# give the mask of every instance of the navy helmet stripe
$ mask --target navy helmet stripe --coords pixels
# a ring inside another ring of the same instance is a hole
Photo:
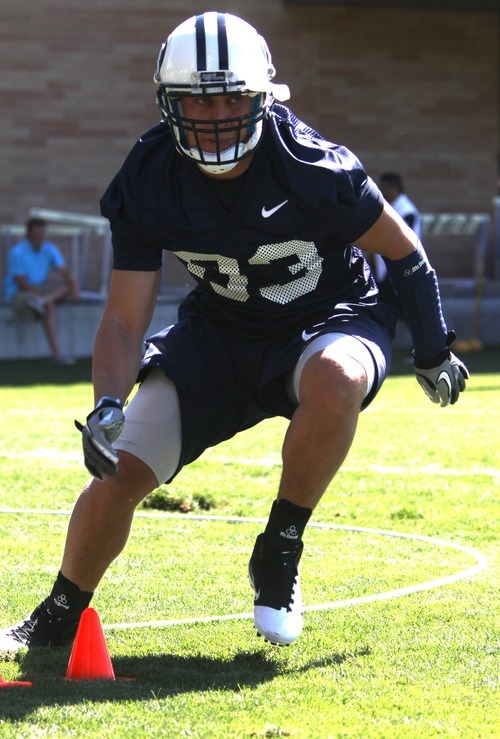
[[[225,17],[224,13],[218,13],[217,16],[218,45],[219,49],[219,70],[229,70],[229,55],[228,48],[227,31]]]
[[[197,15],[195,24],[196,42],[196,48],[197,70],[200,71],[206,70],[207,66],[206,49],[206,40],[204,24],[204,15]]]

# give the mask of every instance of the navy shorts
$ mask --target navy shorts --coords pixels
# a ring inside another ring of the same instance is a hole
[[[331,315],[306,317],[291,325],[278,325],[263,336],[210,319],[197,310],[187,311],[177,323],[148,338],[146,352],[142,361],[139,381],[143,380],[152,367],[159,366],[176,385],[180,404],[182,428],[182,448],[179,470],[202,454],[205,450],[266,419],[279,416],[291,419],[296,407],[289,397],[288,381],[303,350],[317,336],[327,333],[343,333],[356,337],[370,350],[375,366],[375,382],[363,405],[367,406],[377,394],[390,366],[392,341],[396,324],[396,312],[385,305],[366,306],[344,303],[337,305]]]

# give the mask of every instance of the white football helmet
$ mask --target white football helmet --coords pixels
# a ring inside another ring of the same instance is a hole
[[[229,13],[207,12],[188,19],[175,29],[161,48],[154,80],[157,85],[157,103],[164,118],[170,125],[179,152],[194,161],[204,170],[213,174],[220,174],[231,170],[258,145],[262,134],[262,123],[275,99],[283,101],[290,97],[289,86],[272,83],[275,71],[266,42],[250,24]],[[186,95],[226,95],[232,93],[245,94],[252,98],[251,112],[246,115],[220,120],[194,120],[183,115],[180,97]],[[216,143],[214,152],[204,151],[200,145],[199,132],[213,131]],[[235,144],[226,149],[220,148],[218,141],[223,130],[226,137],[228,132],[235,132]],[[195,144],[188,144],[188,132]]]

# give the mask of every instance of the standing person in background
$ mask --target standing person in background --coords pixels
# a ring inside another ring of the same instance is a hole
[[[421,241],[421,217],[417,208],[405,193],[403,178],[399,173],[391,172],[385,172],[379,178],[379,188],[384,198],[398,214],[416,234]],[[379,300],[392,305],[397,308],[400,320],[405,318],[400,301],[389,279],[385,262],[381,255],[375,254],[372,261],[374,274],[379,288]]]
[[[27,223],[26,239],[15,245],[9,254],[5,287],[6,299],[11,302],[15,315],[25,320],[40,320],[54,361],[63,364],[68,364],[75,361],[62,353],[57,337],[56,324],[56,304],[68,298],[75,301],[79,299],[79,290],[77,282],[66,265],[64,258],[57,246],[46,240],[46,221],[40,218],[31,218]]]
[[[379,181],[379,187],[385,199],[417,235],[420,241],[422,237],[421,230],[421,217],[419,212],[414,204],[405,193],[404,183],[400,174],[388,172],[381,175]]]

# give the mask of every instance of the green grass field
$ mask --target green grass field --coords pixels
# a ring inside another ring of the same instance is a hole
[[[70,650],[36,650],[16,656],[0,656],[0,675],[6,680],[31,680],[33,688],[0,688],[0,736],[4,739],[83,737],[352,737],[499,737],[498,513],[500,470],[500,351],[491,349],[464,357],[474,375],[458,405],[443,410],[429,403],[400,356],[375,403],[362,415],[352,452],[317,510],[305,538],[302,577],[307,613],[303,637],[292,647],[276,648],[257,638],[250,617],[253,597],[245,573],[253,541],[267,515],[279,481],[281,442],[286,425],[282,420],[269,421],[206,454],[160,492],[176,513],[140,508],[127,549],[110,569],[91,603],[99,614],[116,675],[134,680],[71,682],[64,681]],[[82,361],[70,368],[38,362],[0,362],[0,461],[0,629],[23,618],[48,592],[58,568],[70,510],[86,477],[73,418],[84,419],[91,403],[90,362]],[[455,575],[457,581],[426,589],[426,583]],[[419,585],[413,593],[399,597],[393,591]],[[421,537],[384,536],[379,530]],[[173,622],[140,627],[137,623]],[[459,575],[475,568],[473,576]]]

